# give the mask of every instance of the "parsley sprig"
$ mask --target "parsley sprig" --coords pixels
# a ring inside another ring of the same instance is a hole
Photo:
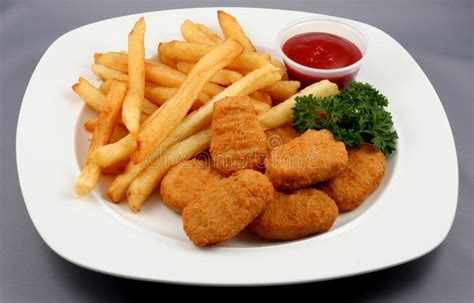
[[[338,94],[331,97],[316,97],[312,95],[302,96],[296,98],[296,105],[293,109],[294,114],[293,116],[292,127],[298,131],[303,132],[309,129],[327,129],[331,131],[337,139],[342,140],[348,147],[360,147],[363,141],[372,143],[376,148],[380,150],[386,155],[392,153],[396,148],[397,133],[393,129],[393,122],[391,114],[384,109],[388,104],[388,99],[372,86],[366,83],[354,82],[348,89],[344,89]]]

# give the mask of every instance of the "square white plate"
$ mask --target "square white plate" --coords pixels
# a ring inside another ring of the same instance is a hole
[[[90,70],[93,53],[127,49],[127,33],[140,16],[145,16],[147,22],[146,47],[148,56],[155,56],[157,42],[180,38],[179,27],[186,18],[205,24],[218,31],[215,7],[154,12],[111,19],[75,29],[56,40],[48,49],[34,71],[24,97],[17,130],[17,157],[19,178],[26,206],[33,222],[44,241],[59,255],[75,264],[104,273],[137,279],[192,284],[237,285],[279,284],[322,280],[358,274],[397,265],[428,253],[441,243],[451,227],[457,203],[458,181],[457,159],[451,129],[439,99],[428,79],[414,60],[398,42],[377,28],[354,21],[369,36],[369,52],[357,79],[370,82],[388,97],[399,139],[397,152],[389,158],[386,176],[377,191],[357,210],[340,216],[331,231],[321,235],[290,242],[265,242],[245,233],[234,240],[212,248],[200,249],[193,246],[183,232],[180,217],[152,198],[138,215],[131,214],[126,206],[108,203],[102,196],[110,180],[103,180],[93,193],[79,200],[74,194],[73,186],[86,153],[88,135],[81,125],[92,115],[70,88],[80,75],[95,79]],[[295,19],[313,15],[302,12],[247,8],[226,8],[225,10],[236,16],[255,44],[262,49],[273,50],[277,33],[282,26]]]

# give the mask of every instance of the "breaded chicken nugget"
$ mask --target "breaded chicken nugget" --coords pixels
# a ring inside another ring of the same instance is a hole
[[[274,149],[270,152],[265,162],[266,170],[266,174],[277,189],[296,189],[308,186],[315,183],[328,180],[333,178],[342,172],[346,165],[348,160],[347,152],[344,143],[334,139],[332,133],[327,130],[308,130],[302,135],[281,146]]]
[[[223,178],[218,171],[210,166],[210,163],[201,160],[193,159],[179,164],[170,169],[162,180],[160,190],[162,199],[167,206],[178,213],[182,213],[185,206],[190,202],[198,199],[199,195],[203,192],[205,188],[210,186],[217,181]]]
[[[266,137],[262,129],[257,121],[256,115],[251,102],[248,97],[228,97],[215,103],[211,128],[212,134],[210,145],[210,151],[213,165],[225,175],[229,175],[239,170],[250,168],[251,169],[257,169],[263,167],[263,163],[266,155]]]
[[[354,148],[349,149],[348,154],[348,165],[344,171],[333,179],[319,185],[319,188],[328,194],[337,204],[339,211],[343,212],[352,210],[360,206],[370,193],[372,193],[379,185],[385,173],[386,162],[383,153],[375,149],[371,144],[365,143],[360,149]]]
[[[291,240],[301,238],[310,235],[321,233],[330,229],[337,217],[338,213],[338,209],[334,201],[328,195],[323,192],[313,188],[307,188],[288,193],[275,191],[273,200],[267,204],[263,211],[248,227],[251,231],[264,238],[274,240]]]
[[[267,177],[261,173],[251,170],[242,170],[225,179],[215,182],[213,186],[206,188],[197,200],[190,202],[184,209],[182,214],[184,229],[191,241],[198,246],[205,246],[215,244],[233,238],[251,222],[255,219],[265,206],[273,197],[274,189]]]
[[[267,144],[268,150],[272,150],[277,147],[287,143],[299,136],[299,133],[294,130],[291,126],[292,125],[286,125],[277,128],[265,131],[265,132],[267,139]]]

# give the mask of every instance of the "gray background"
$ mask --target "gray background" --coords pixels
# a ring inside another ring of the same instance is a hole
[[[330,1],[156,1],[114,1],[110,0],[78,1],[63,0],[25,1],[0,0],[0,252],[0,302],[74,302],[129,301],[144,298],[164,299],[163,291],[171,291],[178,295],[183,288],[191,294],[199,294],[206,289],[132,281],[103,275],[80,268],[65,261],[51,251],[39,237],[26,212],[18,181],[15,156],[15,138],[17,118],[24,91],[37,62],[50,44],[61,35],[77,27],[99,20],[134,13],[174,8],[208,6],[242,6],[280,8],[315,12],[345,17],[368,23],[380,28],[398,40],[413,56],[428,76],[440,96],[452,127],[456,143],[460,170],[459,204],[454,224],[447,238],[438,249],[422,258],[404,265],[383,271],[350,278],[287,287],[297,295],[302,290],[310,290],[314,300],[322,298],[374,302],[474,302],[473,284],[473,198],[474,176],[473,162],[473,1],[433,1],[429,0],[395,1],[346,0]],[[284,288],[271,288],[271,292],[278,292]]]

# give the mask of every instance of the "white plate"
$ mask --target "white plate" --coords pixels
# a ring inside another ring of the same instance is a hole
[[[389,267],[414,259],[431,251],[443,241],[452,223],[457,203],[458,177],[456,153],[449,124],[439,99],[428,79],[410,55],[392,38],[377,28],[354,21],[369,37],[369,53],[357,79],[372,83],[389,98],[396,129],[399,135],[398,150],[388,161],[387,173],[380,188],[357,210],[340,216],[331,232],[297,241],[280,243],[264,242],[247,234],[217,247],[201,249],[195,247],[186,239],[179,217],[157,201],[148,201],[139,215],[132,215],[124,205],[119,206],[106,202],[102,195],[110,180],[103,181],[93,193],[81,200],[74,195],[73,185],[85,156],[88,136],[81,125],[91,114],[70,88],[80,75],[95,79],[90,70],[93,53],[127,49],[127,33],[139,16],[145,15],[147,23],[146,46],[148,56],[154,55],[158,41],[179,39],[179,26],[186,18],[208,25],[217,32],[216,7],[154,12],[111,19],[81,27],[62,36],[50,46],[35,69],[25,94],[20,114],[17,132],[17,157],[19,178],[27,209],[35,226],[43,239],[56,253],[75,264],[104,273],[138,279],[192,284],[241,285],[274,284],[313,281],[353,275]],[[292,20],[313,14],[291,11],[245,8],[225,8],[237,17],[256,45],[265,49],[274,49],[277,30]]]

